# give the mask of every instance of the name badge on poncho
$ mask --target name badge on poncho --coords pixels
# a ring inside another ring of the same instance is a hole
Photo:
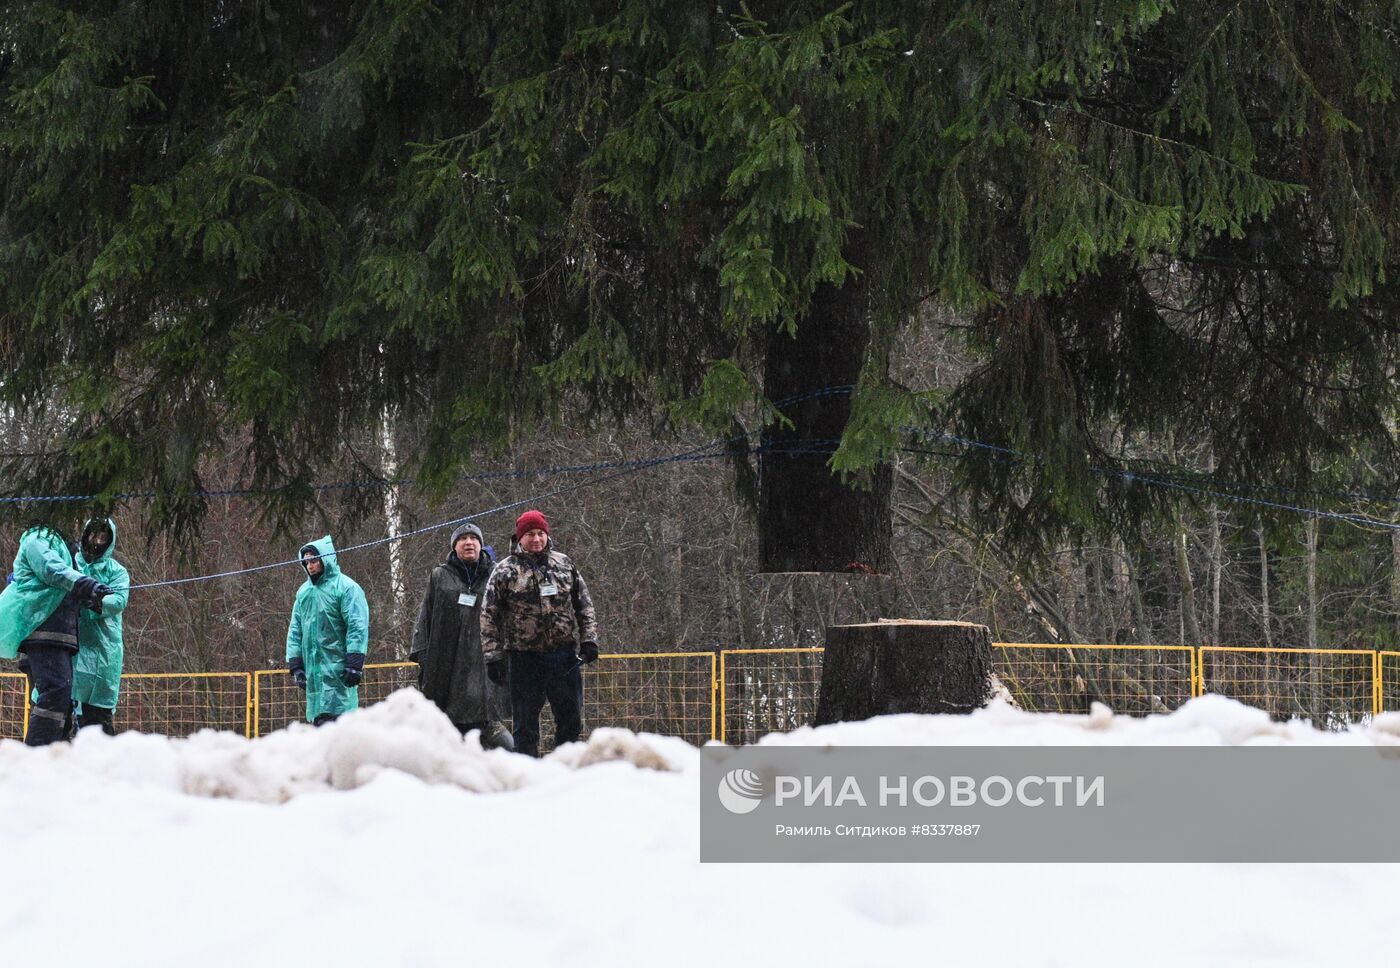
[[[458,597],[458,604],[464,606],[471,607],[475,606],[478,597],[474,594],[462,593]]]
[[[553,582],[546,582],[540,584],[540,593],[541,597],[548,597],[558,595],[558,590],[556,586]]]

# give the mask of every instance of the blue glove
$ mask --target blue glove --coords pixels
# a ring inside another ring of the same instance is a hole
[[[351,652],[346,655],[342,677],[343,683],[348,687],[354,687],[359,685],[363,678],[363,669],[365,657],[364,653]]]
[[[298,688],[304,691],[307,687],[307,678],[304,667],[304,661],[299,657],[292,660],[289,667],[292,676],[295,683]]]

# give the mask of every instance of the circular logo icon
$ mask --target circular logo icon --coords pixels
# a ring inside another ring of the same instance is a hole
[[[720,781],[718,793],[721,804],[729,811],[736,814],[746,814],[759,807],[763,794],[763,786],[761,778],[754,772],[744,769],[734,769],[727,773]]]

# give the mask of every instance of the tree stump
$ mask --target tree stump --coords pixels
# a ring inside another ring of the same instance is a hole
[[[965,622],[896,620],[852,625],[838,625],[828,628],[815,725],[864,720],[874,716],[898,713],[967,713],[986,704],[992,692],[991,636],[987,626]]]

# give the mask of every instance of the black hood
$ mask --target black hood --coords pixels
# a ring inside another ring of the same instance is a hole
[[[460,560],[454,550],[448,553],[445,563],[450,567],[456,570],[469,585],[474,585],[477,579],[484,571],[488,572],[495,566],[495,559],[491,549],[483,546],[476,563],[467,563]]]

